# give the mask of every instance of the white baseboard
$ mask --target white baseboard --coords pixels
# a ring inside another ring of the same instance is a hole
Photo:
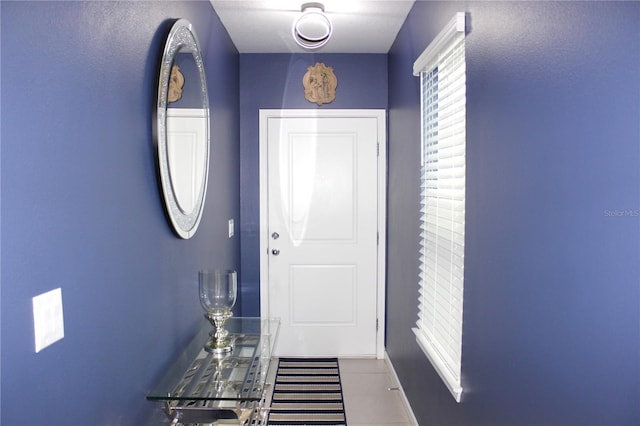
[[[389,370],[393,377],[394,382],[397,384],[401,397],[403,403],[408,414],[410,418],[410,421],[413,426],[419,426],[405,393],[396,373],[392,363],[386,351],[384,353],[384,359],[387,366]]]

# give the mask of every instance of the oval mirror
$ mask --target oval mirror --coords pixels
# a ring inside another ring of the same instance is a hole
[[[165,210],[172,226],[178,236],[185,239],[191,238],[195,234],[203,213],[208,177],[210,140],[209,107],[207,87],[202,57],[197,37],[190,22],[184,19],[179,19],[172,26],[166,40],[159,73],[157,97],[156,129],[156,143],[158,171]]]

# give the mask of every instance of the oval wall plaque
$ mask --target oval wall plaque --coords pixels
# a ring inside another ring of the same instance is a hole
[[[337,78],[334,73],[332,68],[327,66],[323,63],[318,62],[313,66],[308,67],[308,69],[303,78],[303,83],[305,94],[305,98],[310,102],[320,105],[331,102],[336,98]]]

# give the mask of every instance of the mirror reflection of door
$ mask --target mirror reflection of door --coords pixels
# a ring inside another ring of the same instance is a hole
[[[189,109],[167,108],[167,144],[169,168],[171,173],[171,185],[176,196],[177,204],[184,214],[191,214],[197,206],[198,197],[204,183],[205,158],[206,152],[206,122],[207,118],[202,109]]]
[[[184,214],[191,214],[197,206],[199,195],[205,182],[206,158],[207,153],[206,144],[208,137],[207,116],[206,111],[202,108],[203,102],[199,71],[191,51],[182,48],[176,55],[172,69],[171,80],[169,90],[169,107],[167,111],[167,140],[168,160],[172,186],[178,206]]]

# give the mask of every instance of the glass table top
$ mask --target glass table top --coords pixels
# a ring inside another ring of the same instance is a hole
[[[229,339],[232,343],[232,351],[225,354],[214,354],[204,348],[213,330],[212,325],[204,318],[197,334],[169,368],[164,376],[146,397],[149,401],[218,401],[222,405],[226,401],[232,402],[245,401],[259,401],[263,396],[264,385],[279,325],[278,320],[268,320],[257,318],[231,317],[224,327],[229,333]]]

